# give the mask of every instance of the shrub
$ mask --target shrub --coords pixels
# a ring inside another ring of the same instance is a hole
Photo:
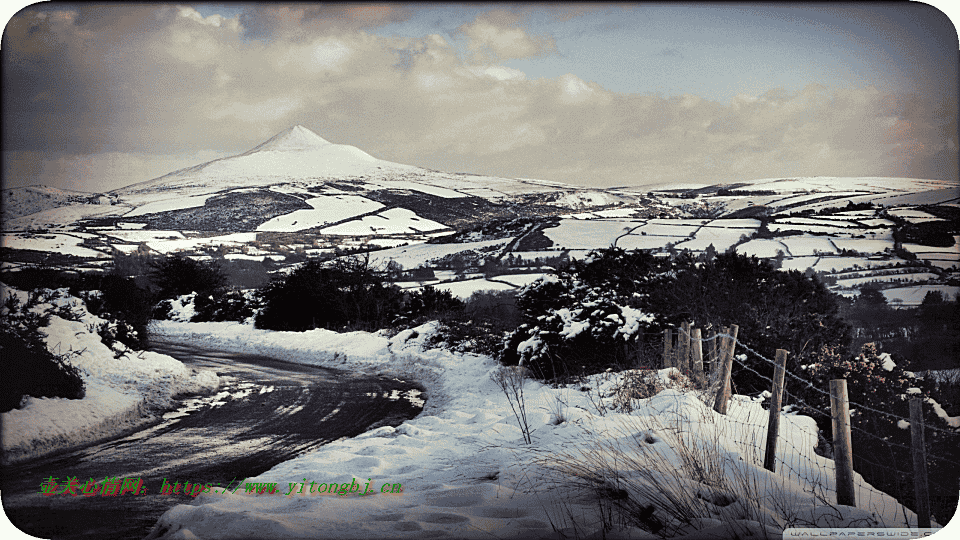
[[[630,349],[634,340],[650,342],[660,341],[660,330],[693,320],[702,328],[739,325],[739,340],[771,359],[776,349],[783,348],[791,352],[788,369],[795,371],[801,360],[822,345],[847,345],[850,327],[840,320],[838,298],[815,279],[795,271],[781,272],[766,261],[733,253],[695,258],[685,253],[663,260],[643,251],[626,252],[616,247],[592,252],[588,257],[560,269],[556,280],[538,282],[523,289],[518,298],[524,324],[511,337],[502,357],[506,363],[518,363],[523,353],[515,349],[522,344],[538,356],[550,355],[548,361],[560,368],[575,372],[582,366],[592,369],[602,368],[602,363],[630,365],[637,362],[623,348],[624,343]],[[761,377],[772,377],[772,367],[752,357],[746,366],[757,372],[738,370],[734,372],[735,383],[745,392],[768,387]],[[627,324],[637,310],[645,315],[639,328],[626,333],[635,337],[625,340],[615,321]],[[530,349],[534,333],[545,334],[540,339],[546,349]],[[574,331],[578,325],[591,328],[590,335]],[[553,333],[565,338],[561,344]]]
[[[196,295],[194,300],[195,312],[190,322],[244,321],[255,314],[257,301],[253,298],[248,298],[243,291],[233,290],[217,295]],[[171,309],[167,302],[167,310]]]
[[[516,295],[514,291],[476,291],[463,303],[461,309],[451,309],[437,315],[442,324],[438,332],[432,339],[433,345],[446,347],[452,350],[497,356],[503,348],[503,343],[507,334],[519,325],[520,313],[516,304]]]
[[[0,355],[3,359],[4,367],[4,375],[0,384],[0,412],[5,412],[20,407],[23,397],[27,395],[35,397],[59,397],[71,399],[82,399],[85,395],[85,386],[78,370],[60,357],[49,352],[37,330],[43,318],[33,316],[20,306],[12,295],[5,302],[0,323]]]
[[[115,320],[116,329],[112,334],[113,339],[133,349],[142,349],[148,345],[148,327],[153,311],[153,296],[150,292],[138,287],[133,279],[110,274],[86,274],[78,277],[70,286],[70,293],[83,299],[89,312],[102,318]]]
[[[141,349],[146,346],[148,339],[148,325],[152,316],[154,300],[152,293],[136,285],[135,279],[112,273],[106,274],[97,272],[83,273],[72,273],[39,268],[4,273],[3,278],[4,282],[22,290],[69,288],[70,294],[83,299],[89,312],[105,319],[114,319],[116,325],[128,327],[115,334],[115,339],[134,349]]]
[[[226,284],[226,278],[222,270],[216,262],[201,262],[182,256],[174,256],[151,263],[150,277],[154,285],[159,289],[158,298],[163,299],[169,299],[193,292],[204,295],[216,292]]]
[[[453,296],[449,290],[439,290],[431,286],[425,286],[420,290],[409,294],[401,317],[405,320],[409,321],[428,318],[434,319],[441,318],[452,312],[462,312],[464,308],[464,302]]]
[[[262,310],[256,316],[256,327],[277,330],[303,331],[315,328],[338,330],[349,328],[367,330],[384,328],[390,325],[402,311],[404,295],[399,288],[391,284],[385,284],[381,273],[370,266],[367,257],[337,258],[331,265],[316,261],[308,261],[284,278],[274,282],[261,291]]]
[[[935,384],[918,378],[893,362],[889,355],[879,354],[874,343],[866,343],[856,355],[845,354],[832,347],[821,348],[813,363],[805,368],[817,388],[826,389],[831,379],[845,379],[852,411],[851,419],[854,468],[871,484],[893,496],[915,511],[916,501],[913,492],[910,446],[910,431],[896,419],[910,417],[908,396],[915,396],[924,399],[924,425],[930,429],[925,430],[925,443],[928,455],[930,490],[932,510],[939,522],[946,523],[953,515],[957,506],[956,487],[960,472],[954,463],[959,461],[960,436],[935,411]],[[829,397],[810,391],[803,399],[818,409],[806,412],[816,419],[822,431],[830,433]]]

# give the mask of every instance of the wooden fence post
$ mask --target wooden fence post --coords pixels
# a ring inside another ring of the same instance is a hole
[[[725,415],[727,411],[727,405],[731,395],[731,384],[730,380],[732,371],[733,354],[736,341],[736,337],[738,329],[738,325],[732,325],[730,335],[733,338],[724,338],[724,346],[720,353],[721,360],[720,375],[720,387],[717,394],[714,405],[714,410]]]
[[[773,381],[766,445],[764,464],[764,468],[775,473],[775,460],[780,416],[780,412],[782,405],[782,397],[785,374],[785,368],[788,352],[779,348],[776,352],[776,364]]]
[[[830,394],[833,436],[835,469],[835,479],[837,495],[837,504],[848,506],[856,506],[856,502],[853,471],[851,433],[849,405],[845,379],[835,379],[830,381]]]
[[[663,367],[664,368],[668,368],[672,366],[671,359],[672,353],[671,349],[672,343],[672,331],[669,329],[664,329],[663,333],[664,337]]]
[[[691,332],[692,360],[692,369],[694,373],[703,374],[703,359],[701,333],[702,335],[701,328],[693,328]]]
[[[678,340],[678,345],[679,353],[676,367],[682,371],[689,370],[690,328],[691,324],[688,322],[683,322],[679,331]]]
[[[710,373],[714,375],[718,371],[717,367],[718,360],[717,356],[718,344],[717,332],[711,327],[708,333],[707,339],[708,347],[708,360],[710,364]]]
[[[918,518],[918,528],[931,528],[927,467],[926,462],[924,432],[924,422],[922,414],[922,401],[918,398],[910,398],[910,421],[912,456],[914,476],[914,485],[916,500],[916,511]]]

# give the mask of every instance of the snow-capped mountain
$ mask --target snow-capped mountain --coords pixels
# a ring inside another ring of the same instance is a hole
[[[436,231],[497,218],[551,215],[636,201],[637,196],[529,179],[513,179],[436,171],[379,159],[354,146],[331,143],[309,129],[296,125],[241,154],[209,161],[110,192],[107,196],[91,195],[68,208],[53,204],[9,215],[4,224],[6,230],[17,230],[58,227],[86,220],[86,224],[122,221],[145,224],[147,228],[175,230],[241,231],[298,231],[311,230],[333,234],[348,234],[384,231],[378,220],[413,220],[410,231]],[[88,202],[106,202],[114,206],[94,208]],[[361,220],[359,227],[349,221]]]
[[[114,191],[123,198],[145,193],[149,194],[161,191],[175,190],[183,194],[191,194],[211,188],[250,187],[298,180],[343,178],[368,175],[385,168],[394,173],[413,170],[417,168],[380,160],[353,146],[331,143],[305,127],[296,125],[278,134],[261,144],[241,154],[204,163],[176,171],[155,179],[131,185]]]

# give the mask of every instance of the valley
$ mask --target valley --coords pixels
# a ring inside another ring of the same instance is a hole
[[[197,259],[245,260],[264,263],[271,274],[308,260],[364,252],[383,264],[393,261],[407,271],[401,285],[448,287],[461,296],[477,290],[515,286],[485,280],[493,274],[539,274],[561,260],[583,258],[590,250],[612,246],[662,253],[728,251],[774,260],[780,268],[819,274],[835,292],[852,297],[864,284],[879,287],[893,304],[916,305],[921,291],[940,290],[949,298],[960,292],[960,190],[948,182],[898,178],[797,178],[745,181],[731,184],[589,188],[528,179],[511,179],[435,171],[378,160],[357,149],[329,143],[302,126],[295,126],[244,154],[203,164],[112,192],[85,194],[33,187],[5,190],[2,242],[4,269],[37,264],[84,271],[101,269],[118,256],[184,255]],[[416,269],[433,271],[434,279],[409,279]]]

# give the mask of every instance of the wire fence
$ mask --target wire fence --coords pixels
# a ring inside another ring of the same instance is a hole
[[[856,506],[883,515],[889,515],[889,496],[916,513],[920,501],[915,493],[913,455],[920,450],[911,445],[911,418],[894,412],[894,406],[908,404],[905,397],[899,403],[893,401],[889,410],[883,410],[853,399],[849,400],[855,480]],[[818,426],[816,449],[822,459],[810,459],[808,447],[797,447],[798,442],[782,437],[777,438],[775,465],[777,473],[788,476],[811,491],[822,490],[825,497],[835,496],[837,488],[832,442],[818,433],[828,430],[835,418],[823,405],[830,402],[830,393],[816,386],[810,380],[785,369],[785,375],[789,383],[782,386],[783,406],[791,405],[791,410],[813,418]],[[960,431],[941,419],[942,410],[934,411],[939,405],[926,396],[909,395],[923,399],[924,407],[933,422],[923,422],[924,458],[931,477],[931,512],[939,523],[947,523],[957,509],[960,462],[958,451]],[[718,365],[723,359],[725,341],[738,370],[745,370],[774,387],[773,379],[748,365],[747,354],[774,369],[777,363],[745,344],[731,331],[723,331],[698,339],[687,324],[679,330],[676,348],[666,341],[671,335],[665,333],[664,364],[696,368],[690,364],[691,351],[697,340],[702,344],[721,339],[717,354],[702,356],[710,365],[714,385],[722,393],[724,382],[718,380]],[[746,452],[758,452],[764,437],[757,434],[767,430],[768,418],[742,418],[743,408],[736,407],[739,397],[730,401],[728,420],[742,424],[746,438],[738,441]],[[908,519],[906,510],[901,508],[904,521],[913,526],[918,526],[917,518]],[[812,440],[803,440],[802,445],[812,444]],[[745,352],[733,354],[735,347]],[[780,418],[791,418],[790,413]]]

